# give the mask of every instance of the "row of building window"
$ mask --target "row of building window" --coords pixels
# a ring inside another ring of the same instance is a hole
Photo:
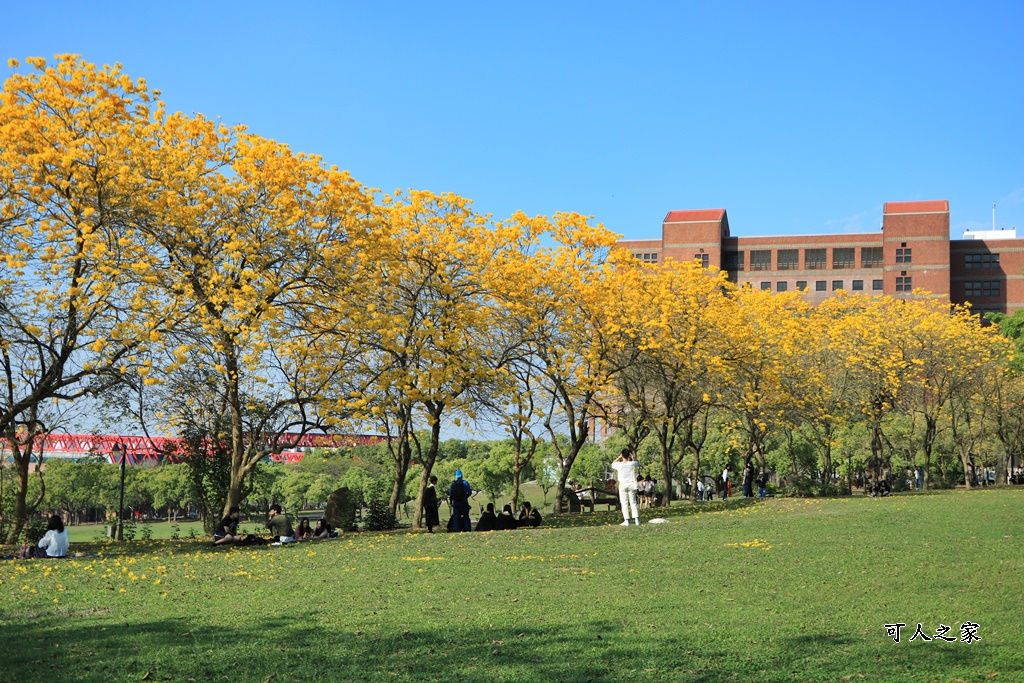
[[[1000,253],[970,253],[964,255],[964,269],[982,269],[999,268],[1000,260]],[[822,270],[827,268],[827,249],[823,248],[804,249],[804,270]],[[848,269],[856,267],[855,248],[832,248],[832,269]],[[799,249],[781,249],[776,252],[776,270],[800,270]],[[772,270],[772,250],[750,250],[750,271],[763,271]],[[861,247],[861,268],[881,267],[883,263],[883,249],[879,247]],[[745,251],[723,253],[724,269],[728,271],[745,271]],[[912,248],[901,247],[896,249],[895,261],[899,264],[912,264]],[[658,252],[635,252],[634,256],[646,263],[658,263],[659,256]],[[709,255],[705,253],[694,254],[694,258],[705,268],[709,267]],[[981,285],[990,283],[967,283]],[[998,281],[995,285],[998,292]]]
[[[804,270],[823,270],[828,268],[828,250],[824,248],[803,249]],[[851,269],[856,267],[856,248],[832,248],[832,269]],[[800,270],[800,249],[781,249],[776,252],[776,270]],[[883,263],[883,247],[860,247],[861,268],[881,267]],[[772,250],[750,250],[750,271],[772,270]],[[745,271],[745,251],[724,252],[724,269],[731,271]],[[897,263],[911,263],[912,255],[910,248],[897,249]]]
[[[975,281],[964,283],[965,293],[965,298],[1001,296],[1001,281]],[[814,292],[836,291],[845,289],[843,280],[819,280],[814,282]],[[900,293],[911,293],[913,289],[912,276],[897,276],[895,282],[895,292]],[[865,290],[865,280],[852,280],[850,290],[856,292]],[[883,290],[883,280],[874,278],[871,282],[871,291],[878,292]],[[796,291],[810,291],[808,281],[796,281],[795,285]],[[775,285],[775,291],[780,292],[788,291],[788,281],[777,281]],[[760,290],[772,291],[772,282],[765,281],[760,283]]]
[[[999,253],[969,253],[964,255],[964,269],[979,269],[998,268],[1000,263],[1000,257]]]
[[[819,292],[829,291],[829,281],[825,280],[814,281],[814,291]],[[851,291],[865,291],[865,280],[853,280],[851,283]],[[883,280],[879,279],[871,280],[871,287],[872,291],[883,291]],[[831,280],[831,290],[836,291],[845,289],[843,280]],[[796,291],[810,291],[809,285],[808,281],[796,281]],[[776,292],[782,292],[788,291],[788,281],[780,281],[776,283]],[[761,290],[772,290],[772,282],[761,282],[760,285]],[[904,278],[898,278],[898,280],[906,280],[908,285],[911,278],[908,277]]]
[[[1001,296],[1001,282],[997,280],[995,281],[970,281],[964,283],[964,289],[965,297],[980,297]]]

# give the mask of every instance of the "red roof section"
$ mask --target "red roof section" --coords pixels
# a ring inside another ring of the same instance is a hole
[[[949,208],[948,200],[937,200],[933,201],[899,202],[888,202],[884,204],[884,214],[919,213],[948,212]]]
[[[670,211],[667,215],[663,222],[665,223],[682,222],[704,222],[717,221],[721,220],[725,213],[725,209],[706,209],[702,210],[692,210]]]

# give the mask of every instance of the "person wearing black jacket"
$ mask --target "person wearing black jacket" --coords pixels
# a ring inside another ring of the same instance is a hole
[[[528,501],[524,501],[522,510],[519,516],[518,523],[518,527],[527,526],[536,527],[540,525],[541,521],[541,516],[538,510],[532,507]]]
[[[510,505],[506,503],[501,514],[497,516],[495,528],[497,530],[512,530],[517,528],[517,523]]]
[[[496,529],[497,518],[494,511],[494,507],[493,503],[488,503],[485,511],[481,508],[482,511],[475,530],[479,532],[492,531]]]
[[[440,526],[438,509],[439,503],[436,490],[437,476],[430,476],[429,483],[424,493],[423,504],[423,511],[424,523],[428,529],[428,533],[433,533],[433,527]]]

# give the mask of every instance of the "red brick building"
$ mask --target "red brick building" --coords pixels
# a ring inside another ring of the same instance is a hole
[[[700,259],[705,266],[714,265],[726,271],[732,281],[774,291],[803,291],[811,301],[819,301],[838,290],[899,296],[909,295],[915,288],[950,297],[952,303],[970,302],[976,311],[1010,313],[1024,307],[1024,239],[1016,239],[1014,231],[1007,231],[1008,238],[991,239],[992,233],[984,233],[985,239],[950,239],[949,201],[886,202],[881,233],[762,237],[733,237],[725,209],[670,211],[663,222],[661,240],[619,240],[619,244],[645,262]]]

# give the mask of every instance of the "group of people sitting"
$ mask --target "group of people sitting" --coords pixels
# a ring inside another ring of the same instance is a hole
[[[892,488],[888,480],[884,478],[874,482],[868,479],[865,485],[865,493],[870,497],[888,497],[892,495]]]
[[[500,514],[496,514],[494,503],[488,503],[485,510],[481,505],[481,514],[475,529],[477,532],[500,530],[510,530],[522,527],[538,527],[541,523],[541,515],[537,509],[532,507],[529,502],[524,502],[518,518],[514,514],[511,504],[505,504]]]
[[[239,508],[235,506],[230,508],[229,513],[218,525],[214,532],[214,545],[234,544],[239,545],[279,545],[299,541],[323,539],[337,537],[338,533],[333,528],[324,518],[318,520],[315,527],[310,525],[309,519],[303,517],[295,529],[279,504],[272,504],[269,509],[266,526],[270,534],[269,539],[250,534],[243,535],[238,532]]]

